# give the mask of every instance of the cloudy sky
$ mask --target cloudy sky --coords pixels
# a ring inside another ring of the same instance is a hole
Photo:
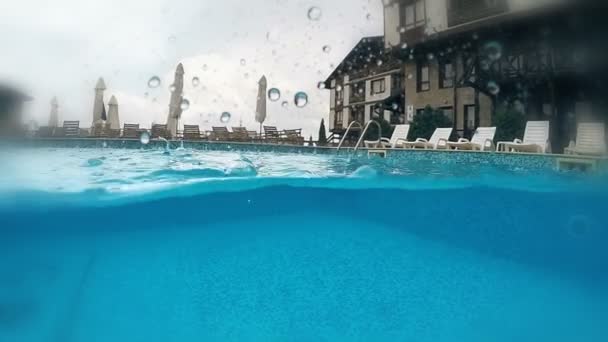
[[[81,120],[81,127],[88,126],[92,120],[93,89],[98,77],[104,76],[108,88],[105,94],[106,101],[114,94],[119,102],[121,123],[138,123],[148,127],[152,122],[164,123],[167,116],[170,86],[176,65],[182,61],[186,72],[185,96],[192,104],[184,114],[181,123],[198,124],[207,129],[214,125],[220,125],[219,115],[226,110],[232,114],[230,125],[238,125],[240,121],[252,129],[257,128],[254,118],[258,79],[263,75],[267,75],[269,86],[279,88],[283,97],[276,103],[269,102],[267,123],[282,128],[303,128],[306,135],[316,136],[320,119],[328,115],[329,92],[317,90],[317,83],[325,78],[362,36],[382,34],[382,0],[221,0],[102,0],[94,1],[72,0],[21,0],[0,2],[0,43],[4,50],[0,57],[0,82],[15,82],[36,99],[26,107],[26,120],[34,119],[43,126],[48,120],[51,97],[57,96],[60,103],[60,120]],[[293,106],[293,97],[298,90],[309,94],[309,104],[301,109]],[[321,19],[312,22],[306,13],[313,5],[321,9]],[[161,77],[162,85],[154,89],[148,88],[148,80],[154,76]],[[190,80],[198,76],[202,83],[195,88]],[[325,45],[332,47],[329,53],[322,52]],[[288,101],[287,109],[281,106],[282,101]]]

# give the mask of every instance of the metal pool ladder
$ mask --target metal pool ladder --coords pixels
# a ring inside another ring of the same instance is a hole
[[[382,137],[381,126],[377,121],[374,120],[370,120],[366,125],[356,145],[355,146],[354,151],[357,151],[361,143],[362,143],[366,133],[368,131],[369,127],[372,123],[376,125],[378,128],[379,137]],[[348,134],[353,126],[357,126],[360,128],[362,128],[361,124],[357,121],[352,121],[349,125],[342,138],[337,148],[338,152],[341,148]]]

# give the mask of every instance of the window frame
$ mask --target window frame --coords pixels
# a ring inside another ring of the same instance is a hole
[[[343,115],[344,111],[342,110],[338,111],[335,111],[335,126],[342,126],[343,124]]]
[[[417,77],[416,81],[417,85],[417,92],[426,92],[431,90],[430,64],[431,63],[425,62],[418,62],[417,65]],[[422,79],[422,72],[426,67],[427,79],[428,80],[424,81]]]
[[[407,31],[419,27],[426,25],[426,4],[425,0],[417,0],[407,5],[403,5],[403,23],[402,27]],[[420,8],[422,12],[421,17],[419,19],[420,13],[418,13]],[[408,23],[408,19],[413,21]]]
[[[454,87],[456,79],[456,74],[455,65],[456,64],[449,60],[439,64],[440,71],[439,74],[439,86],[441,89],[452,88]],[[448,77],[445,67],[448,65],[452,66],[451,67],[451,77]]]
[[[337,106],[338,104],[338,102],[343,102],[344,98],[344,88],[343,85],[341,90],[336,89],[336,93],[335,100]]]
[[[375,96],[373,95],[378,95],[382,94],[386,92],[386,80],[385,78],[381,78],[379,79],[371,80],[370,85],[370,95]],[[374,85],[380,83],[380,88],[379,92],[376,92],[375,89]]]

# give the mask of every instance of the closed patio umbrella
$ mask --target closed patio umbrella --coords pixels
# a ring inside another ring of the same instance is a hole
[[[260,134],[262,134],[262,126],[266,118],[267,114],[267,101],[266,97],[267,87],[267,81],[265,76],[262,76],[258,84],[258,95],[257,100],[255,120],[260,124]]]
[[[178,121],[181,117],[182,111],[183,94],[184,80],[184,69],[182,64],[180,63],[177,67],[175,74],[175,78],[172,87],[172,91],[167,122],[167,129],[172,137],[174,137],[177,135],[178,125]]]
[[[104,91],[106,90],[106,86],[103,78],[99,78],[95,88],[95,96],[93,112],[93,128],[97,124],[103,123],[105,114],[104,95]]]
[[[115,96],[112,96],[109,102],[108,117],[107,125],[113,130],[119,130],[120,128],[119,113],[118,108],[118,104],[117,100]]]
[[[51,102],[51,109],[49,121],[49,127],[53,127],[54,128],[58,126],[58,106],[59,108],[57,97],[54,97]]]

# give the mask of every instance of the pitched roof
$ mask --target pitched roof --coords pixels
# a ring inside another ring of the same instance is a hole
[[[372,55],[377,57],[379,54],[384,52],[384,36],[371,36],[362,38],[353,48],[342,61],[328,77],[325,81],[326,89],[333,79],[337,78],[341,73],[346,72],[355,67],[364,65],[364,64],[373,63],[367,59]]]

